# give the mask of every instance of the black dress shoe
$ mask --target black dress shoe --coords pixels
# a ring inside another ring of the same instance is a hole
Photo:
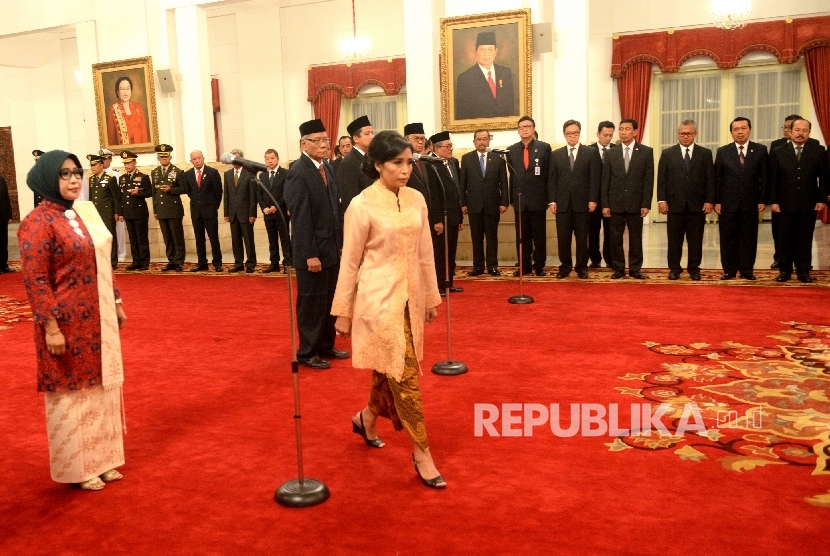
[[[470,276],[478,276],[484,274],[484,270],[482,269],[472,269],[474,270],[468,272],[467,274]]]
[[[730,280],[734,278],[735,278],[736,275],[732,273],[726,272],[720,277],[720,280]]]
[[[694,273],[690,273],[691,280],[696,281],[700,281],[702,278],[700,273],[698,272],[692,272]]]
[[[440,297],[446,297],[446,293],[442,288],[439,293]]]
[[[779,263],[778,261],[774,261],[770,266],[771,269],[775,269],[779,268]]]
[[[236,265],[234,266],[227,271],[229,272],[240,272],[244,270],[244,266],[240,265]]]
[[[754,281],[757,280],[756,276],[751,272],[749,272],[745,273],[741,272],[741,278]]]
[[[138,270],[143,271],[149,271],[149,266],[143,266],[138,269]]]
[[[220,266],[216,266],[215,268],[214,266],[215,272],[220,272],[218,273],[224,272],[224,267]]]
[[[493,267],[489,269],[488,272],[491,276],[500,276],[501,274],[498,269],[497,267]]]
[[[531,272],[528,268],[528,270],[523,270],[521,273],[521,274],[526,276],[531,274]],[[520,276],[520,272],[521,271],[518,270],[514,271],[513,276]]]
[[[590,262],[589,268],[593,269],[596,268],[600,268],[601,266],[600,262],[592,262],[591,264]]]
[[[174,263],[169,263],[161,269],[163,272],[168,271],[175,270],[177,265],[173,264]]]
[[[136,264],[131,264],[126,267],[125,266],[125,270],[130,271],[138,270],[141,268],[140,265]]]
[[[809,276],[811,275],[804,273],[806,274],[798,274],[797,276],[799,281],[803,283],[813,283],[813,279]]]
[[[633,278],[640,280],[643,280],[647,277],[638,271],[635,272],[630,272],[629,275]]]
[[[546,276],[546,272],[544,268],[540,269],[536,269],[535,272],[535,276],[540,276],[538,277],[545,276]]]
[[[578,278],[581,279],[587,279],[589,278],[589,274],[586,268],[581,270],[577,271]]]
[[[623,278],[625,275],[626,274],[622,271],[616,271],[611,275],[611,279],[615,279],[614,280]]]
[[[177,272],[181,272],[184,270],[183,265],[176,265],[175,269],[173,269]]]
[[[0,273],[11,273],[16,272],[16,269],[12,269],[10,266],[6,265],[5,267],[1,268],[0,269]]]
[[[313,357],[305,359],[298,359],[298,364],[308,367],[316,369],[327,369],[331,366],[330,362],[324,360],[317,356],[313,356]]]
[[[450,286],[449,289],[450,292],[456,293],[460,293],[464,291],[463,287]]]
[[[245,271],[247,273],[254,273],[255,269],[255,268],[251,267],[253,268],[246,268]]]
[[[278,272],[279,270],[279,265],[270,265],[265,269],[264,268],[263,273],[267,273]]]
[[[345,359],[350,356],[350,352],[338,350],[333,347],[331,350],[323,352],[319,355],[332,359]]]
[[[783,272],[776,276],[775,281],[783,283],[788,281],[791,279],[791,275]]]
[[[567,271],[559,270],[561,271],[558,271],[556,275],[555,275],[557,279],[562,279],[567,278],[570,273],[570,271],[565,272]]]
[[[197,265],[197,266],[190,269],[190,272],[195,272],[206,271],[210,268],[206,265],[200,266]]]
[[[680,276],[680,273],[675,271],[670,271],[668,275],[668,279],[671,280],[678,280]]]

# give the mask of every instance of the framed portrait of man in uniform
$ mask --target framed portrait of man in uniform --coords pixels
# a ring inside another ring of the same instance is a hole
[[[93,64],[93,75],[100,144],[107,149],[118,151],[128,147],[130,151],[138,153],[153,152],[154,147],[158,142],[158,130],[152,57],[138,58]]]
[[[518,117],[531,114],[532,25],[530,9],[515,10],[446,18],[441,18],[441,63],[442,129],[452,132],[472,131],[484,127],[491,129],[514,129]]]

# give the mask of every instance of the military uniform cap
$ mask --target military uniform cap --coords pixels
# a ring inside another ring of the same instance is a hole
[[[301,137],[315,133],[325,133],[326,131],[325,127],[323,123],[320,119],[315,119],[302,123],[299,128],[300,133]]]
[[[98,153],[102,158],[107,159],[107,158],[111,159],[113,155],[113,152],[107,149],[101,148]]]
[[[164,144],[160,144],[154,147],[155,152],[159,154],[159,156],[168,156],[172,153],[173,149],[170,145]]]
[[[430,142],[434,145],[441,142],[450,140],[450,133],[446,131],[442,131],[433,135],[429,138]]]
[[[86,157],[88,161],[92,164],[96,163],[103,162],[104,157],[100,155],[92,154],[88,154]]]
[[[425,134],[423,123],[418,122],[412,123],[407,124],[404,128],[404,135],[417,134]]]
[[[494,32],[481,32],[477,34],[476,47],[477,48],[482,45],[491,45],[496,46],[496,38]]]
[[[128,162],[133,161],[137,159],[137,155],[130,151],[125,150],[120,153],[123,162]]]
[[[38,160],[40,156],[44,155],[44,151],[37,149],[36,149],[32,151],[32,154],[35,160]]]
[[[359,117],[353,121],[347,126],[347,130],[350,136],[354,136],[359,132],[361,128],[366,127],[371,125],[369,118],[365,115]]]

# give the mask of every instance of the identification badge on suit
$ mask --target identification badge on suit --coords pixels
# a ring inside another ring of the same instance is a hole
[[[541,170],[539,166],[539,159],[535,159],[535,164],[534,175],[536,176],[540,176],[541,174]]]

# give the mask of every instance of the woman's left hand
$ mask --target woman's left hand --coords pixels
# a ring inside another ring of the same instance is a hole
[[[349,338],[351,331],[351,319],[347,317],[342,316],[338,316],[335,322],[335,327],[336,335],[345,338]]]
[[[123,328],[127,319],[126,315],[121,304],[116,304],[116,312],[118,324],[119,329]]]
[[[430,323],[437,318],[438,312],[436,307],[432,307],[430,308],[426,308],[425,313],[425,321],[426,323]]]

